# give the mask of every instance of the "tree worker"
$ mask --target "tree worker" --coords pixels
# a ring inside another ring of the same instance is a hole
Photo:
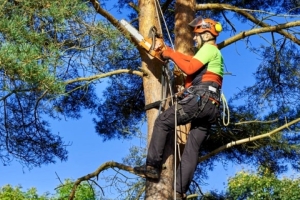
[[[198,50],[194,56],[189,56],[175,51],[168,47],[162,52],[161,57],[164,59],[171,59],[187,76],[185,81],[184,98],[178,102],[177,108],[173,105],[159,115],[155,122],[152,137],[150,142],[146,161],[146,165],[133,168],[137,174],[143,174],[147,177],[153,179],[159,179],[162,167],[162,158],[167,137],[175,128],[175,119],[177,119],[177,125],[183,125],[191,122],[191,127],[183,153],[176,174],[176,199],[186,199],[186,193],[193,178],[195,170],[197,166],[200,147],[201,144],[208,135],[208,131],[217,118],[219,113],[220,90],[222,85],[223,75],[223,58],[221,53],[216,44],[216,38],[222,30],[221,24],[211,19],[205,19],[198,17],[188,24],[192,27],[195,34],[194,39]]]

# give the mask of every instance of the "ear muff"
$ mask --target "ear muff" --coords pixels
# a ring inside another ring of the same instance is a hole
[[[215,25],[215,29],[218,33],[222,31],[222,26],[218,21]]]

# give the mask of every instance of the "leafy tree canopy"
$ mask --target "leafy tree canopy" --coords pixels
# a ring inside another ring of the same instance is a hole
[[[295,199],[295,200],[300,198],[299,185],[299,179],[294,179],[284,178],[280,179],[278,178],[266,168],[262,168],[256,173],[240,172],[230,179],[228,185],[228,194],[231,198],[239,200],[240,199],[250,199],[248,200],[257,199],[270,199],[274,200],[278,199],[282,200]]]
[[[82,109],[87,109],[98,114],[102,119],[101,111],[107,109],[100,104],[100,99],[97,95],[96,83],[101,83],[100,79],[110,75],[104,74],[116,69],[121,66],[128,70],[137,68],[137,64],[132,63],[137,57],[133,50],[133,46],[124,39],[120,32],[102,20],[95,19],[95,14],[85,1],[2,1],[0,25],[1,39],[0,51],[1,73],[2,78],[0,85],[1,98],[0,139],[0,159],[3,164],[8,164],[13,158],[30,167],[51,163],[57,158],[63,161],[67,160],[66,142],[62,140],[61,136],[53,133],[48,122],[49,117],[57,119],[73,118],[77,119],[81,117]],[[140,79],[135,81],[128,81],[136,87],[138,99],[141,99],[140,92]],[[128,111],[124,110],[114,114],[127,116],[128,121],[135,120],[135,118],[129,119]],[[118,85],[112,86],[117,96],[119,87],[124,88],[123,97],[127,86]],[[128,122],[123,124],[130,132]],[[134,106],[131,99],[126,105]],[[99,131],[104,129],[97,124]],[[120,101],[121,106],[123,101],[128,101],[124,99]],[[116,135],[114,130],[111,135]],[[142,116],[138,112],[137,117]],[[123,80],[128,79],[125,75]]]
[[[56,192],[55,194],[51,194],[47,193],[42,195],[39,194],[36,188],[33,187],[24,191],[22,187],[18,186],[14,187],[10,185],[6,185],[2,187],[0,187],[0,199],[3,200],[13,200],[11,199],[18,200],[55,200],[68,199],[69,194],[72,188],[73,182],[69,180],[65,180],[62,184],[57,187]],[[95,186],[96,185],[85,182],[80,184],[80,187],[78,187],[77,193],[75,198],[73,199],[78,200],[96,200],[97,198],[98,193],[96,191]]]
[[[23,193],[22,188],[21,186],[13,187],[11,185],[7,185],[0,188],[0,198],[4,200],[8,200],[12,199],[19,200],[29,199],[40,200],[44,200],[48,199],[47,195],[39,195],[38,196],[37,191],[35,188],[31,188],[24,192]]]

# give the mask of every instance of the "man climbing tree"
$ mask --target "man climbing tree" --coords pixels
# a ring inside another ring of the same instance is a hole
[[[194,28],[194,39],[199,50],[194,57],[185,55],[168,48],[162,52],[163,59],[172,59],[180,69],[187,74],[184,91],[181,95],[182,100],[169,108],[164,113],[160,114],[155,122],[151,141],[149,147],[145,166],[133,168],[137,173],[142,174],[151,179],[159,179],[162,166],[162,160],[164,149],[168,134],[178,125],[182,125],[191,122],[191,128],[186,145],[184,149],[181,161],[177,169],[176,176],[176,199],[185,199],[188,188],[193,178],[194,172],[197,166],[198,154],[201,144],[207,136],[208,130],[213,122],[215,122],[218,115],[218,108],[220,96],[220,89],[222,85],[223,69],[223,58],[219,50],[216,45],[216,38],[222,30],[221,24],[211,19],[202,19],[202,17],[198,17],[188,24]]]

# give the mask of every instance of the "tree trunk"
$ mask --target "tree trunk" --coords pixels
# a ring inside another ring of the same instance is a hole
[[[162,171],[160,180],[157,182],[147,180],[146,183],[145,199],[150,200],[154,199],[157,200],[162,200],[173,199],[174,195],[174,161],[174,131],[167,141],[163,159],[164,167]],[[194,11],[190,12],[194,6],[194,0],[181,0],[176,3],[180,6],[176,6],[176,19],[179,18],[178,22],[175,23],[176,27],[175,33],[176,35],[176,46],[179,51],[186,53],[191,53],[190,48],[192,45],[192,36],[186,22],[192,21]],[[142,64],[142,68],[146,68],[150,71],[148,76],[143,78],[143,82],[145,97],[145,105],[149,104],[161,99],[161,92],[162,86],[160,80],[162,69],[162,64],[158,61],[153,59],[143,51],[141,51]],[[158,18],[156,15],[155,0],[139,0],[139,25],[140,33],[147,38],[150,29],[154,24],[160,30],[158,23]],[[158,115],[158,109],[152,109],[147,111],[148,133],[148,146],[152,135],[152,133],[155,120]]]
[[[162,64],[152,59],[146,54],[143,52],[141,52],[142,58],[142,68],[148,68],[151,74],[143,79],[145,98],[145,103],[146,105],[161,99],[161,92],[162,86],[160,80],[162,69]],[[173,160],[171,155],[165,163],[166,170],[163,170],[160,181],[158,182],[154,182],[147,180],[146,183],[145,199],[153,199],[157,200],[161,199],[164,200],[169,199],[171,195],[172,197],[173,191],[172,187],[173,183]],[[154,0],[139,0],[139,6],[140,12],[139,19],[140,31],[143,36],[147,36],[150,29],[154,24],[158,28],[158,19],[156,15],[155,4]],[[148,146],[150,141],[152,134],[154,122],[158,115],[158,109],[152,109],[147,111],[148,133]],[[166,152],[169,151],[167,147]]]
[[[194,54],[193,49],[192,49],[194,45],[193,42],[193,38],[194,36],[192,32],[193,29],[188,25],[194,18],[195,16],[195,0],[178,0],[176,1],[175,14],[175,45],[176,51],[178,51],[188,55],[192,55]]]
[[[175,47],[176,51],[189,55],[194,55],[193,46],[194,46],[193,41],[194,36],[192,32],[192,28],[187,24],[192,21],[195,16],[195,4],[196,4],[195,0],[177,0],[175,10],[175,26],[174,30],[175,38]],[[190,128],[190,124],[185,125],[177,127],[177,141],[179,145],[179,148],[177,152],[181,154],[183,153],[184,146],[186,142]],[[176,82],[176,88],[179,90],[183,89],[184,85],[183,78],[182,79],[183,74],[180,76],[176,77],[175,84]],[[175,70],[179,70],[176,67]],[[179,158],[178,153],[177,158]],[[176,160],[179,162],[179,159]]]

